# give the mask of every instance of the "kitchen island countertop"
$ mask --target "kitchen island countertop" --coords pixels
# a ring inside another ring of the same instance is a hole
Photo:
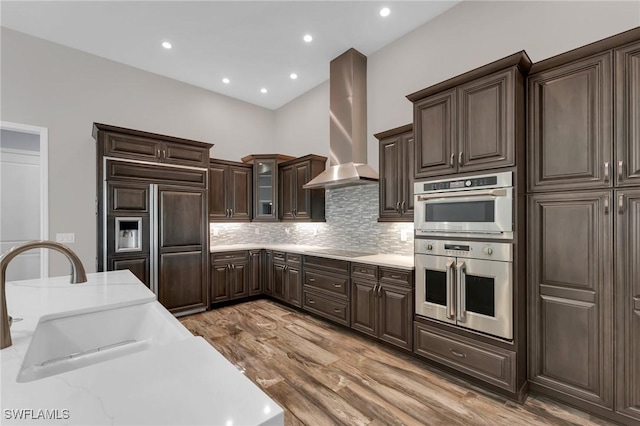
[[[39,323],[46,320],[146,303],[157,304],[155,296],[130,271],[87,274],[88,282],[80,284],[69,284],[69,276],[44,279],[9,282],[6,286],[8,312],[16,319],[11,329],[13,345],[0,351],[2,397],[0,405],[3,424],[103,425],[175,425],[224,424],[282,425],[284,420],[283,410],[201,337],[195,337],[161,306],[169,326],[180,327],[177,337],[169,342],[138,352],[29,382],[18,382],[17,376]]]
[[[233,251],[252,250],[262,249],[278,251],[329,258],[357,263],[362,263],[407,270],[414,270],[414,255],[408,255],[389,254],[373,253],[359,253],[363,255],[354,257],[331,253],[329,248],[318,246],[286,244],[252,243],[247,244],[213,245],[209,248],[211,253],[217,253]],[[342,249],[335,249],[338,254]]]

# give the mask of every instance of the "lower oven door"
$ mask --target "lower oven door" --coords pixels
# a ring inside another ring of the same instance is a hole
[[[419,254],[415,254],[416,282],[416,314],[438,320],[455,324],[455,270],[456,258]]]
[[[513,339],[513,295],[512,262],[507,262],[457,258],[455,267],[457,300],[456,321],[458,325],[492,335],[508,339]]]

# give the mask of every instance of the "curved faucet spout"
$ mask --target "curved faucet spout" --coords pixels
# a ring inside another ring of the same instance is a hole
[[[66,256],[71,264],[71,283],[82,283],[87,281],[85,270],[79,258],[71,249],[64,245],[53,241],[39,240],[27,242],[13,247],[0,256],[0,319],[1,323],[0,328],[1,333],[0,340],[0,350],[12,345],[10,330],[10,318],[7,311],[5,286],[6,282],[6,270],[9,264],[15,257],[24,252],[32,249],[41,248],[45,248],[60,252]]]

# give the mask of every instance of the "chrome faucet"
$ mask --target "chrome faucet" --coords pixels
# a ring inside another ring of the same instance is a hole
[[[59,252],[65,255],[69,260],[71,264],[71,283],[82,283],[87,281],[85,270],[79,258],[71,249],[64,245],[53,241],[39,240],[27,242],[13,247],[0,256],[0,319],[1,323],[0,350],[8,347],[12,345],[10,330],[11,322],[11,318],[8,314],[6,300],[6,269],[11,260],[20,254],[26,251],[37,248],[48,248]]]

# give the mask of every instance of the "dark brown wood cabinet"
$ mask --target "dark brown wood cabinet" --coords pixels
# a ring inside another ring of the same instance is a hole
[[[273,293],[274,271],[273,254],[271,250],[264,250],[264,260],[262,272],[263,288],[264,293],[268,295],[272,295]]]
[[[302,308],[330,320],[346,326],[349,325],[350,308],[349,304],[350,294],[349,263],[345,261],[324,258],[313,256],[304,256],[303,283],[303,299]]]
[[[209,217],[210,221],[221,222],[227,221],[238,222],[243,222],[250,221],[252,216],[252,166],[240,163],[211,159],[209,165]]]
[[[325,169],[326,157],[314,155],[308,155],[279,164],[279,209],[280,219],[284,221],[325,221],[325,189],[306,189],[302,187]]]
[[[413,273],[382,267],[371,267],[370,265],[352,264],[351,279],[352,283],[351,304],[351,327],[357,330],[386,342],[407,350],[413,350],[413,326],[414,304]]]
[[[282,162],[293,160],[295,157],[279,154],[253,154],[242,158],[242,163],[251,164],[253,168],[253,221],[279,221],[278,200],[278,192],[279,183],[278,164]]]
[[[379,139],[379,148],[380,200],[379,221],[413,222],[413,207],[414,203],[413,196],[414,170],[414,148],[413,125],[407,125],[374,135]]]
[[[263,291],[263,275],[262,271],[263,265],[263,250],[249,250],[249,266],[250,270],[249,279],[249,295],[251,296],[261,294]]]
[[[611,265],[613,216],[610,191],[594,192],[571,192],[533,195],[529,196],[529,370],[529,378],[532,383],[576,397],[602,407],[613,408],[613,351],[612,270]]]
[[[97,137],[98,132],[102,133],[103,142],[102,150],[97,154],[110,157],[126,158],[144,161],[196,167],[206,168],[212,144],[199,142],[129,129],[94,123],[94,138]]]
[[[616,411],[625,417],[640,422],[640,189],[636,188],[632,190],[620,190],[615,192],[616,200],[616,280],[615,284],[616,304],[616,325],[615,330],[617,375],[616,392]]]
[[[516,165],[517,151],[524,127],[524,78],[532,64],[524,51],[508,57],[407,96],[414,103],[415,165],[415,178],[425,178],[465,172],[480,171]]]
[[[250,265],[250,253],[246,251],[240,251],[238,252],[231,252],[215,253],[211,255],[210,282],[211,302],[214,303],[241,298],[249,296],[249,290],[252,277],[252,268]]]
[[[615,170],[617,186],[623,186],[640,185],[640,68],[640,41],[635,42],[614,50],[615,90],[614,118],[615,124],[615,151],[616,155],[615,164],[612,165]]]
[[[273,252],[273,296],[278,299],[293,306],[302,307],[302,292],[301,263],[301,256],[297,254],[278,252]]]

